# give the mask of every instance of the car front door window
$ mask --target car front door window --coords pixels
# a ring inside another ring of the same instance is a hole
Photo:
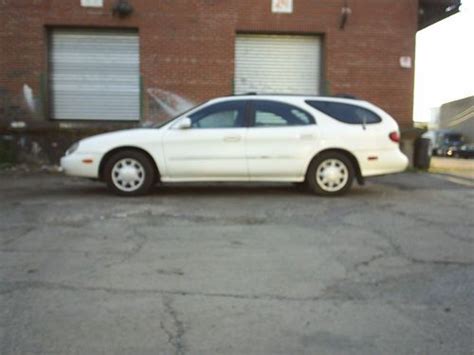
[[[189,116],[192,122],[191,128],[200,129],[232,128],[237,128],[244,127],[244,109],[245,103],[242,101],[237,101],[233,102],[228,102],[215,104],[207,107]]]

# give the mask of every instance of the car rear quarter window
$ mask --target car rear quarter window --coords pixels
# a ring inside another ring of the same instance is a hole
[[[309,100],[305,102],[312,107],[337,120],[344,123],[349,124],[373,124],[381,122],[380,116],[368,109],[355,105],[337,102],[321,101]]]

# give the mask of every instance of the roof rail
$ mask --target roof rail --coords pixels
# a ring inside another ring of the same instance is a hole
[[[341,93],[339,94],[332,95],[333,97],[344,98],[357,100],[361,100],[359,98],[355,96],[350,94]]]
[[[320,95],[302,94],[294,93],[274,92],[260,92],[262,93],[254,92],[246,92],[248,93],[235,94],[232,96],[322,96]]]
[[[343,98],[357,100],[363,100],[358,97],[350,94],[342,93],[337,94],[333,95],[319,95],[288,93],[265,93],[251,92],[247,92],[245,93],[235,94],[229,96],[287,96],[320,97],[326,97]]]

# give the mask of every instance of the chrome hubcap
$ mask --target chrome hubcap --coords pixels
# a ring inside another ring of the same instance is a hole
[[[327,159],[320,164],[317,169],[316,174],[316,179],[318,184],[324,191],[333,192],[340,190],[345,186],[349,178],[349,174],[347,166],[341,161],[337,159]]]
[[[118,160],[113,167],[112,172],[112,180],[115,186],[119,189],[123,191],[128,192],[134,191],[140,188],[144,182],[145,178],[145,171],[141,163],[135,159],[129,158]]]

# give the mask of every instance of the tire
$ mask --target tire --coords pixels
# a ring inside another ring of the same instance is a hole
[[[104,176],[108,189],[115,194],[122,196],[137,196],[147,194],[156,181],[156,175],[154,165],[146,155],[138,151],[132,150],[122,150],[113,155],[106,161],[104,169]]]
[[[306,180],[309,188],[313,193],[324,196],[339,196],[345,194],[351,189],[354,178],[354,168],[349,158],[344,154],[337,152],[327,152],[318,156],[311,162],[307,172]]]

